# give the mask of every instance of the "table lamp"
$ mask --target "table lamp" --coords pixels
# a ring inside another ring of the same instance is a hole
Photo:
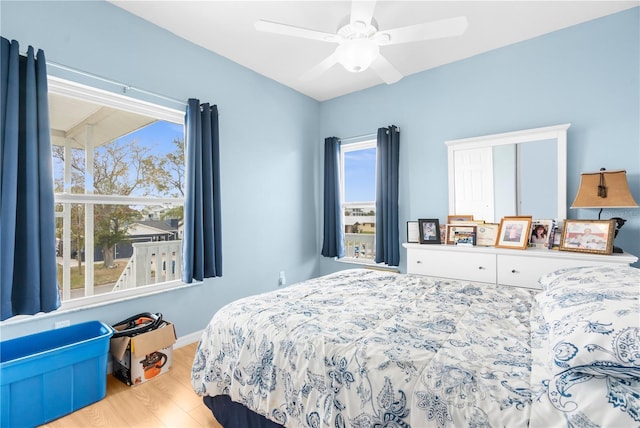
[[[582,173],[580,185],[578,192],[571,208],[601,208],[597,218],[600,219],[603,208],[638,208],[638,204],[634,199],[630,191],[626,176],[626,170],[608,170],[602,168],[597,172]],[[614,235],[614,240],[626,220],[619,217],[613,217],[616,223],[616,227]],[[623,253],[622,249],[614,246],[613,253]]]

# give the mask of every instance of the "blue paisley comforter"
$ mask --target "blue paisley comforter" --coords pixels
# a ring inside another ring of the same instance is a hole
[[[545,320],[535,291],[480,283],[356,269],[340,272],[275,291],[238,300],[217,312],[204,332],[196,353],[192,373],[192,385],[199,395],[228,395],[251,410],[287,427],[503,427],[550,426],[595,427],[639,427],[640,378],[631,373],[621,378],[608,376],[602,372],[567,380],[559,389],[549,356],[557,352],[549,346],[550,324]]]

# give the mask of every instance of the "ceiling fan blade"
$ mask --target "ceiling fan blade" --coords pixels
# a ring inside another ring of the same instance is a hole
[[[369,25],[371,22],[376,3],[375,1],[367,0],[352,0],[351,6],[350,21],[351,25],[355,22],[362,22],[366,25]]]
[[[468,21],[464,15],[459,17],[446,19],[383,31],[378,32],[382,36],[379,40],[379,45],[388,45],[435,39],[462,35],[466,30],[468,26]]]
[[[394,83],[400,80],[403,76],[385,57],[380,54],[373,62],[370,66],[373,70],[385,83],[390,84]]]
[[[330,69],[334,65],[338,62],[333,52],[331,55],[326,58],[321,62],[304,73],[299,79],[307,81],[312,80],[317,78],[322,74]]]
[[[259,31],[267,32],[284,35],[322,41],[325,42],[334,42],[336,43],[340,41],[340,37],[335,34],[328,33],[305,28],[283,24],[262,20],[257,20],[254,24],[255,29]]]

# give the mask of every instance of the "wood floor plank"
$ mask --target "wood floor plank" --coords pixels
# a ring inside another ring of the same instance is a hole
[[[180,366],[186,367],[190,370],[192,366],[196,347],[197,344],[192,345],[184,347],[174,350],[174,355],[175,363]]]
[[[183,383],[169,377],[167,377],[167,382],[159,386],[168,394],[169,394],[174,403],[187,412],[192,410],[196,407],[203,405],[202,398],[195,393],[192,388],[190,383]]]
[[[121,428],[156,428],[160,427],[173,428],[201,428],[223,428],[215,419],[209,409],[203,404],[202,399],[192,389],[190,379],[192,365],[197,343],[174,350],[174,362],[169,371],[143,384],[131,387],[108,375],[107,380],[107,393],[104,399],[73,413],[42,426],[42,428],[74,428],[78,427]]]
[[[194,409],[190,412],[190,415],[201,424],[202,427],[211,428],[223,428],[215,419],[212,414],[211,410],[207,408],[203,403],[202,405]]]

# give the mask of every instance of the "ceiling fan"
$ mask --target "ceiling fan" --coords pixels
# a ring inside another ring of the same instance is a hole
[[[340,27],[335,34],[263,20],[255,21],[255,30],[339,44],[333,53],[301,76],[302,80],[311,80],[316,78],[338,63],[351,72],[362,72],[370,67],[383,81],[389,84],[399,81],[403,76],[380,52],[379,47],[404,43],[450,37],[462,35],[466,30],[468,23],[466,17],[462,16],[387,30],[378,31],[378,26],[373,16],[376,1],[369,1],[353,0],[351,4],[351,10],[349,21]]]

